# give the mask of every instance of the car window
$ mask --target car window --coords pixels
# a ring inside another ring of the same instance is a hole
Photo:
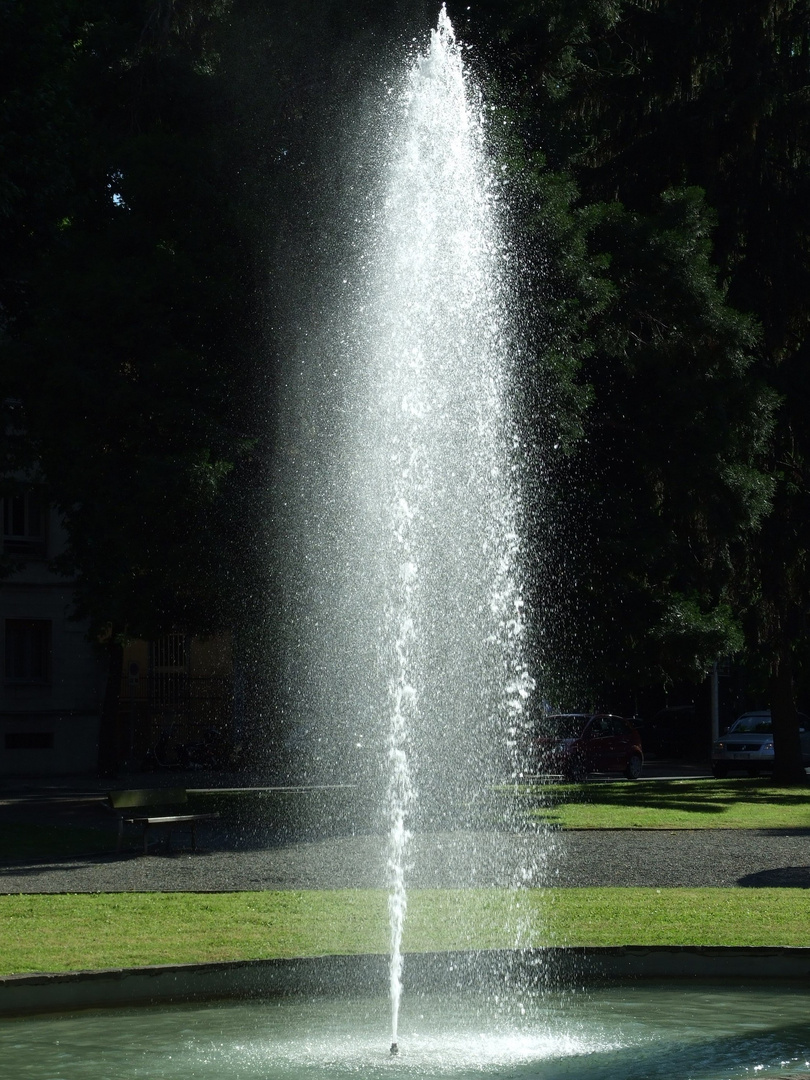
[[[595,719],[593,724],[594,734],[598,737],[611,737],[625,734],[624,723],[621,718],[612,716],[603,716]]]
[[[771,717],[755,716],[742,716],[732,725],[731,732],[754,733],[771,733],[772,729]]]
[[[581,735],[588,720],[587,716],[575,715],[553,715],[544,718],[538,725],[537,734],[542,737],[557,738],[577,738]]]
[[[772,732],[772,723],[770,715],[743,715],[734,722],[728,732],[734,732],[768,734]],[[799,733],[806,733],[810,728],[810,717],[800,711],[797,715],[799,723]]]

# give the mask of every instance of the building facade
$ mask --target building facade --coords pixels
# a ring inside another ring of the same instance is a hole
[[[124,768],[133,771],[200,765],[225,768],[234,752],[231,638],[225,635],[202,639],[175,631],[153,641],[135,640],[125,645],[123,675],[119,703],[118,732],[118,757]]]
[[[49,562],[64,549],[65,537],[58,514],[42,500],[36,489],[2,499],[4,555],[13,560],[15,570],[0,581],[0,631],[2,635],[3,677],[0,687],[0,775],[32,775],[85,773],[95,770],[100,714],[105,682],[105,661],[102,651],[87,638],[87,625],[72,618],[73,588],[71,581],[51,571]]]

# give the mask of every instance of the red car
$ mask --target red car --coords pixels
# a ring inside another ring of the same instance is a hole
[[[532,737],[531,755],[533,768],[540,772],[561,774],[567,779],[575,780],[584,779],[591,771],[621,773],[629,779],[640,778],[643,767],[643,753],[640,735],[629,720],[611,714],[571,713],[546,716],[538,722]]]

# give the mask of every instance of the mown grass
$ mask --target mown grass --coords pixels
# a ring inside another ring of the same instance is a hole
[[[385,953],[388,947],[386,893],[375,890],[209,893],[143,893],[0,896],[0,974],[334,954]],[[403,947],[410,952],[543,945],[595,946],[632,944],[657,945],[810,946],[806,890],[797,889],[609,889],[507,890],[495,889],[411,891]]]
[[[627,828],[682,829],[732,828],[737,829],[783,829],[810,828],[810,788],[781,788],[756,779],[742,778],[719,781],[706,779],[686,780],[666,779],[603,783],[527,785],[503,796],[514,799],[519,812],[531,820],[539,820],[564,828],[611,829]]]
[[[781,829],[810,828],[810,788],[780,788],[765,779],[747,778],[620,781],[606,783],[592,780],[581,784],[552,783],[500,788],[500,799],[515,807],[518,819],[540,820],[562,828],[616,829],[621,828],[736,828]],[[225,820],[243,825],[287,822],[292,833],[304,835],[382,826],[366,791],[337,789],[319,792],[269,790],[264,792],[193,793],[194,809],[219,809]],[[503,807],[493,810],[497,819]]]

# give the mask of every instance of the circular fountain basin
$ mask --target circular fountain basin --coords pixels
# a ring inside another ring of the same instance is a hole
[[[403,1000],[399,1028],[399,1054],[391,1056],[386,999],[366,996],[287,995],[263,999],[89,1010],[0,1020],[0,1056],[7,1074],[33,1080],[130,1080],[159,1077],[163,1080],[282,1080],[326,1076],[474,1078],[489,1077],[603,1080],[732,1080],[737,1077],[810,1078],[810,988],[787,982],[742,985],[735,981],[672,980],[665,982],[638,980],[573,991],[484,992],[476,988],[412,995]]]

